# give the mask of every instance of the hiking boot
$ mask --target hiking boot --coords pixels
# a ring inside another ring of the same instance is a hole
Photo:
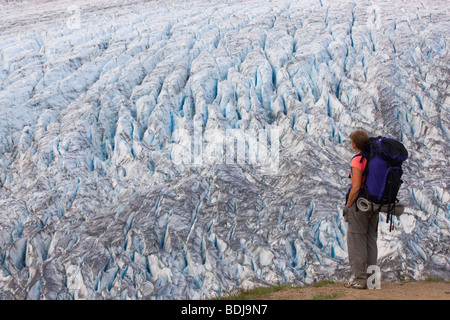
[[[345,282],[344,285],[346,288],[361,289],[367,289],[367,288],[366,284],[362,284],[352,281],[347,281],[349,282]]]

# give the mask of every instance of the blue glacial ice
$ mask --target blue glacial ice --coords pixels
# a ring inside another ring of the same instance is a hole
[[[416,0],[405,2],[376,1],[282,0],[176,1],[49,1],[38,3],[28,1],[0,3],[0,299],[198,299],[218,296],[230,291],[280,283],[309,284],[326,279],[341,281],[349,276],[346,237],[347,228],[341,213],[348,181],[348,164],[352,155],[348,135],[356,128],[366,129],[371,135],[385,135],[401,140],[409,150],[400,198],[407,212],[395,221],[395,229],[390,233],[385,214],[380,216],[379,261],[383,280],[449,278],[450,198],[448,170],[450,153],[449,47],[450,19],[446,1]]]

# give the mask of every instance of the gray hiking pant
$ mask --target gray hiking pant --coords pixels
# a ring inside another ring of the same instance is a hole
[[[372,265],[376,265],[377,261],[377,235],[379,216],[378,212],[367,212],[357,211],[356,204],[354,202],[344,220],[348,222],[347,235],[347,241],[349,262],[354,276],[354,281],[360,284],[366,285],[367,279],[367,268]]]

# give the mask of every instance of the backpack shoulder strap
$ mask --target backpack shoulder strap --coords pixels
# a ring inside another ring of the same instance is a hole
[[[367,159],[368,158],[366,154],[363,152],[361,152],[357,154],[352,157],[352,159],[357,158],[355,157],[361,156],[361,158],[360,162],[362,162],[365,157]]]
[[[361,152],[357,154],[351,159],[353,159],[359,156],[361,157],[360,162],[361,164],[366,158],[367,162],[365,168],[363,172],[363,176],[367,175],[368,169],[368,165],[370,158],[370,157],[367,153],[363,152]]]

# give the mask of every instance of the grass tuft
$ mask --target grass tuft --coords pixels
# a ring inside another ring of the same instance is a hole
[[[236,293],[233,293],[224,297],[216,298],[222,300],[257,300],[261,299],[265,297],[269,294],[280,291],[285,289],[292,288],[292,286],[287,284],[280,284],[282,285],[277,285],[265,287],[258,287],[253,289],[247,290],[243,290]]]
[[[312,300],[330,300],[338,298],[344,296],[345,294],[341,292],[334,292],[332,293],[327,294],[321,293],[317,294],[313,296]]]
[[[329,280],[324,280],[322,281],[321,281],[317,283],[312,284],[312,287],[317,287],[315,288],[327,286],[328,285],[333,284],[336,282]]]

